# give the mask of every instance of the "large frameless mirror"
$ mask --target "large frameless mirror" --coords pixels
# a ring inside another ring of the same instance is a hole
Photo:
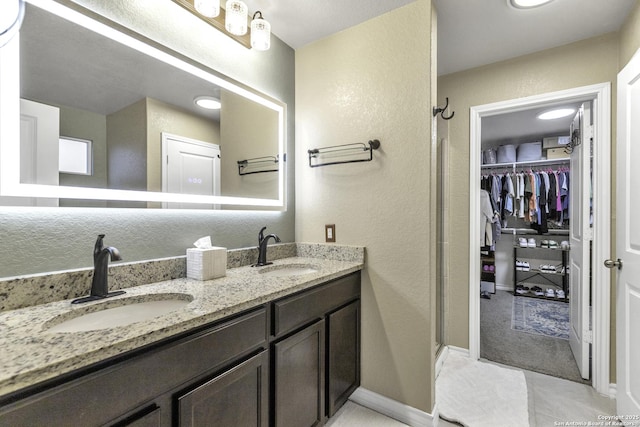
[[[0,80],[3,89],[16,84],[19,69],[19,90],[2,91],[0,147],[0,205],[19,205],[233,209],[244,208],[284,209],[284,129],[286,106],[281,102],[242,85],[106,20],[92,17],[81,7],[68,7],[51,0],[28,0],[20,35],[1,49]],[[219,104],[215,109],[202,108],[195,100]],[[14,114],[10,106],[16,106],[20,114]]]

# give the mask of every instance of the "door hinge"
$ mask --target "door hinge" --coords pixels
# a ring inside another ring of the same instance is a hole
[[[593,331],[591,330],[586,330],[585,332],[584,330],[583,341],[589,344],[592,344],[593,342]]]

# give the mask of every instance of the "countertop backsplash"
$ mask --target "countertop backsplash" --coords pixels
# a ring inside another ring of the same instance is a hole
[[[0,279],[0,312],[74,298],[89,294],[93,268],[80,269]],[[115,290],[186,277],[186,255],[174,257],[125,263],[114,263],[109,265],[109,290]],[[346,246],[331,244],[299,243],[281,243],[268,246],[268,260],[275,260],[297,256],[320,258],[339,261],[357,261],[364,262],[364,247]],[[256,262],[258,255],[257,247],[227,250],[227,269],[250,265]]]

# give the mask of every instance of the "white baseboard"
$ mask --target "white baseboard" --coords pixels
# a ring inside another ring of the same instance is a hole
[[[435,406],[432,414],[428,413],[404,404],[371,391],[360,387],[353,392],[349,399],[357,404],[385,415],[410,426],[419,427],[437,427],[438,421],[438,412]]]
[[[469,349],[448,345],[447,344],[447,348],[452,352],[455,352],[461,355],[466,357],[470,357],[470,354]]]
[[[508,291],[514,292],[513,291],[514,289],[512,285],[507,285],[497,284],[496,287],[497,290]]]
[[[610,398],[615,399],[617,394],[617,383],[610,383],[609,386],[609,396]]]

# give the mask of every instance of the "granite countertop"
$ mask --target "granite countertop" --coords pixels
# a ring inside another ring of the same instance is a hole
[[[271,277],[261,274],[261,270],[272,266],[256,268],[250,266],[228,269],[225,277],[207,281],[182,278],[129,288],[124,295],[81,305],[71,305],[70,300],[60,301],[13,310],[0,313],[0,397],[4,395],[160,340],[263,304],[270,301],[362,269],[362,261],[343,261],[306,257],[294,257],[275,260],[274,266],[292,264],[315,267],[317,272],[297,276]],[[122,305],[122,299],[154,300],[159,298],[159,294],[185,294],[193,300],[184,307],[167,314],[127,326],[83,332],[51,332],[46,329],[57,316],[74,317],[75,312],[85,313],[88,307],[98,304]]]

